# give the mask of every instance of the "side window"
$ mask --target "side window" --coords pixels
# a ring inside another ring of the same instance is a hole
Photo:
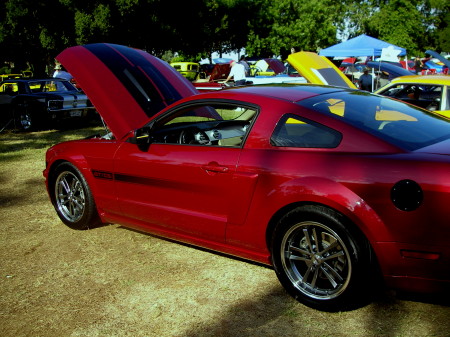
[[[341,134],[335,130],[329,128],[314,122],[300,119],[294,115],[285,115],[279,122],[271,138],[272,145],[282,147],[318,148],[334,148],[338,146],[342,138]]]
[[[251,124],[256,114],[256,109],[252,107],[230,104],[218,104],[205,104],[193,106],[189,106],[175,111],[168,116],[160,120],[153,129],[152,135],[155,143],[161,143],[191,145],[224,146],[231,147],[240,147],[243,143],[248,132]]]
[[[0,86],[0,93],[4,93],[8,95],[16,95],[18,92],[18,87],[16,83],[5,83]]]
[[[46,91],[44,90],[45,86],[46,85],[42,84],[46,82],[33,81],[31,82],[29,82],[28,85],[31,91],[32,92],[34,93]]]
[[[382,95],[392,97],[398,97],[404,90],[406,86],[402,84],[401,84],[390,87],[388,90],[387,90],[381,93]]]

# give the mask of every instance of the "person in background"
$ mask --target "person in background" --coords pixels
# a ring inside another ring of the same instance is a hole
[[[242,55],[240,58],[239,62],[238,63],[243,65],[245,69],[245,75],[247,76],[249,75],[249,71],[250,69],[249,65],[246,61],[245,55]]]
[[[245,85],[246,79],[245,69],[244,65],[240,64],[235,61],[233,59],[230,63],[230,65],[231,69],[229,75],[225,81],[223,82],[226,83],[232,78],[234,79],[234,85],[236,86]]]
[[[366,90],[367,91],[372,92],[372,75],[369,74],[369,69],[367,68],[365,68],[363,74],[364,75],[361,75],[358,81],[360,89],[362,90]]]
[[[69,73],[63,69],[63,67],[59,64],[58,63],[55,67],[55,71],[53,75],[53,78],[60,78],[64,79],[69,80],[69,81],[73,79],[73,76]]]
[[[415,58],[415,63],[414,67],[416,75],[417,74],[421,74],[421,73],[423,69],[423,64],[422,60],[418,57]]]

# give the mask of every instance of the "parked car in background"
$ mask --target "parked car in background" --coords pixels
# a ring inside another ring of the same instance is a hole
[[[70,82],[66,80],[53,78],[43,79],[15,78],[0,82],[0,117],[2,124],[9,123],[22,130],[26,131],[30,131],[42,128],[49,128],[53,127],[63,120],[73,118],[77,119],[90,117],[95,113],[95,109],[85,94],[79,90]]]
[[[401,76],[408,76],[413,74],[411,71],[399,66],[399,63],[386,62],[382,61],[367,61],[367,67],[372,68],[371,73],[374,73],[376,75],[374,79],[374,92],[380,88],[385,86],[391,82],[394,79]]]
[[[339,66],[339,68],[342,72],[346,66],[347,67],[348,67],[357,63],[358,59],[359,58],[353,57],[348,57],[350,58],[346,58],[341,61],[340,62],[341,58],[334,58],[334,59]]]
[[[342,65],[342,63],[339,69],[343,73],[357,86],[358,86],[358,81],[360,76],[363,74],[364,70],[367,66],[363,64],[350,64]]]
[[[415,64],[414,60],[401,60],[400,63],[403,68],[410,71],[414,72],[415,70]]]
[[[394,98],[401,100],[440,114],[450,118],[450,76],[446,75],[430,75],[426,76],[418,75],[412,75],[410,76],[403,76],[395,78],[389,83],[375,92],[377,94]]]
[[[322,84],[350,88],[356,88],[355,84],[344,74],[339,69],[335,64],[325,57],[313,52],[298,52],[289,55],[287,60],[292,67],[296,69],[299,75],[305,78],[308,83],[317,84]]]
[[[189,80],[192,81],[196,79],[200,71],[200,64],[195,62],[173,62],[169,64],[173,67],[185,77]]]
[[[428,54],[432,56],[431,60],[433,63],[438,65],[434,70],[429,64],[425,65],[432,69],[425,69],[425,73],[423,70],[422,74],[426,74],[432,73],[433,74],[437,73],[448,74],[450,66],[450,60],[446,57],[432,50],[426,50],[426,54]]]
[[[304,304],[322,310],[347,310],[366,303],[382,280],[390,287],[411,291],[426,292],[449,291],[450,287],[450,206],[450,124],[447,119],[397,100],[354,89],[328,85],[287,85],[249,86],[199,94],[193,85],[166,63],[142,51],[120,45],[95,44],[69,48],[56,57],[76,78],[95,104],[110,131],[106,136],[56,144],[46,152],[44,176],[50,199],[62,222],[73,229],[87,229],[101,223],[115,223],[273,266],[281,283],[290,294]],[[320,68],[319,76],[330,68]]]
[[[250,77],[261,76],[274,76],[280,74],[285,73],[286,68],[283,62],[278,59],[270,58],[265,58],[254,61],[249,61],[250,67]]]
[[[1,74],[0,77],[0,81],[2,81],[10,79],[16,79],[21,78],[24,76],[21,74]]]
[[[216,64],[201,65],[201,71],[196,79],[192,82],[195,87],[201,92],[220,90],[229,86],[223,83],[223,82],[228,76],[230,72],[230,67],[229,63],[214,63]]]
[[[357,87],[331,62],[327,59],[314,53],[308,52],[298,52],[289,56],[287,60],[288,66],[284,65],[280,60],[274,59],[261,59],[256,62],[249,60],[250,65],[250,69],[255,69],[255,64],[259,63],[262,68],[258,68],[259,70],[253,72],[253,76],[247,76],[247,84],[256,84],[254,85],[279,83],[286,84],[303,84],[308,83],[334,85],[355,88]],[[229,73],[229,64],[217,64],[213,66],[215,70],[207,79],[202,79],[193,81],[194,86],[201,92],[219,90],[228,87],[222,83],[227,77]]]
[[[422,72],[424,74],[437,74],[444,73],[445,69],[448,69],[445,65],[436,58],[423,59],[424,69]]]

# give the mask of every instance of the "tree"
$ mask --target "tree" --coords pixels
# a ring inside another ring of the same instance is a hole
[[[432,27],[436,29],[434,29],[435,37],[434,35],[435,41],[436,50],[440,52],[444,51],[446,52],[450,52],[450,38],[449,40],[450,32],[450,3],[446,0],[430,0],[430,6],[432,9]]]
[[[196,0],[180,2],[173,2],[162,0],[118,0],[114,2],[103,0],[93,2],[69,0],[65,0],[67,6],[74,9],[77,43],[81,44],[102,41],[130,45],[134,47],[144,49],[157,56],[162,55],[168,50],[180,53],[189,57],[205,56],[215,51],[221,51],[241,48],[245,45],[247,38],[247,21],[241,18],[251,15],[254,6],[252,0]]]
[[[364,24],[365,31],[371,36],[405,48],[411,53],[416,54],[423,48],[424,36],[427,28],[424,25],[422,13],[420,11],[419,7],[421,0],[392,0],[390,1],[380,1],[379,7],[373,7],[374,11],[373,15],[367,18]]]
[[[376,0],[364,2],[370,9],[370,14],[365,17],[362,21],[362,30],[369,35],[399,46],[405,47],[410,55],[418,55],[423,54],[426,49],[443,50],[448,50],[446,46],[448,28],[450,4],[443,0],[433,0],[429,1],[417,0]]]
[[[292,46],[298,50],[313,51],[338,43],[338,37],[343,39],[365,33],[408,49],[408,53],[418,53],[428,49],[450,51],[449,31],[450,3],[446,0],[345,0],[338,2],[330,0],[197,0],[177,2],[162,0],[5,0],[0,3],[0,62],[13,61],[20,71],[32,63],[36,77],[50,73],[46,66],[52,65],[57,54],[69,46],[89,43],[104,42],[122,44],[143,49],[159,57],[177,53],[190,60],[203,58],[215,52],[221,53],[246,48],[248,55],[268,57],[281,55],[286,58]]]
[[[286,56],[291,47],[295,47],[297,50],[316,51],[321,47],[332,45],[336,42],[336,37],[337,27],[343,24],[342,7],[344,3],[328,0],[289,0],[269,1],[259,0],[260,10],[255,18],[250,21],[251,29],[248,43],[246,49],[250,55],[256,55],[260,54],[265,55],[278,55],[282,54]]]
[[[58,0],[50,0],[43,2],[28,0],[8,0],[4,2],[1,12],[0,35],[0,44],[2,48],[1,62],[13,61],[18,70],[23,70],[30,64],[36,76],[43,76],[46,72],[46,65],[53,64],[53,59],[56,53],[74,40],[73,32],[69,27],[74,24],[70,14],[66,9]],[[55,11],[59,15],[54,15]]]

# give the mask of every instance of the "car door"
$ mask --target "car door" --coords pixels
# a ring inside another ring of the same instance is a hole
[[[224,241],[225,229],[233,200],[239,192],[233,189],[235,171],[238,163],[242,145],[255,112],[252,108],[243,118],[243,112],[250,109],[236,105],[219,106],[215,104],[188,106],[175,112],[169,117],[157,121],[151,132],[152,142],[146,149],[128,142],[123,144],[115,156],[115,186],[122,214],[143,226],[157,226],[163,229],[219,242]]]

